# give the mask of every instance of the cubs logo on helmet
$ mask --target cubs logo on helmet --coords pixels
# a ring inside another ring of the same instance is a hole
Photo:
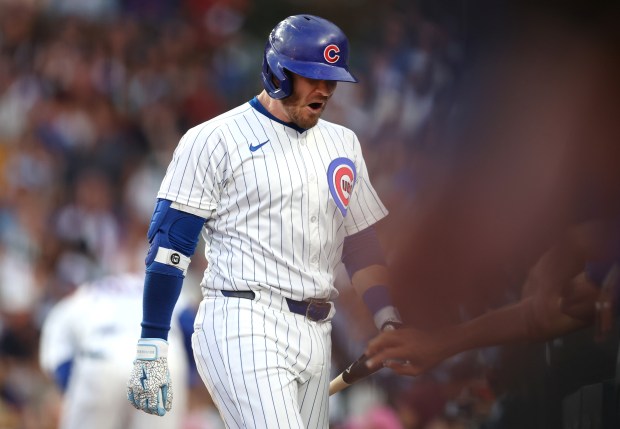
[[[327,176],[330,192],[333,199],[344,217],[346,216],[349,203],[356,177],[356,171],[354,163],[349,158],[337,158],[332,161],[328,167]]]
[[[325,49],[324,52],[324,56],[325,60],[329,63],[333,63],[337,62],[340,57],[338,54],[340,50],[338,46],[333,44],[329,44]]]

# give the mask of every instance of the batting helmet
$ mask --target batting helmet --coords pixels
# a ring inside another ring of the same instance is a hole
[[[349,72],[348,65],[349,46],[347,36],[333,23],[320,17],[309,15],[295,15],[287,18],[278,24],[271,32],[265,47],[262,68],[262,79],[264,87],[270,96],[275,99],[281,99],[289,96],[292,92],[291,80],[286,71],[311,79],[337,81],[357,82],[356,78]],[[274,81],[274,76],[279,83],[279,88]]]

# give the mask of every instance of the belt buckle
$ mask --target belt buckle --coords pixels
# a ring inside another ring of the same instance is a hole
[[[318,308],[327,305],[331,308],[332,303],[331,302],[313,299],[310,299],[306,301],[308,304],[306,308],[305,315],[305,317],[313,321],[321,321],[325,319],[329,314],[329,313],[325,316],[321,318],[314,317],[311,313],[311,309],[314,308]]]

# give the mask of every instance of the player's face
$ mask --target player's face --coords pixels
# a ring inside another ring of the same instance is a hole
[[[302,128],[308,129],[316,125],[328,102],[335,90],[337,85],[336,81],[315,80],[292,74],[293,93],[289,97],[282,99],[282,107],[284,112],[293,123]]]

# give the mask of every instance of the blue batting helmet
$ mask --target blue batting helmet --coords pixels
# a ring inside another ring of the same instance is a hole
[[[356,78],[350,73],[348,66],[349,44],[346,36],[339,27],[327,20],[313,15],[295,15],[287,18],[278,24],[271,32],[265,47],[262,69],[262,79],[264,87],[270,96],[275,99],[281,99],[289,96],[292,92],[291,80],[286,71],[311,79],[336,81],[357,82]],[[278,80],[279,86],[274,82],[274,78]]]

